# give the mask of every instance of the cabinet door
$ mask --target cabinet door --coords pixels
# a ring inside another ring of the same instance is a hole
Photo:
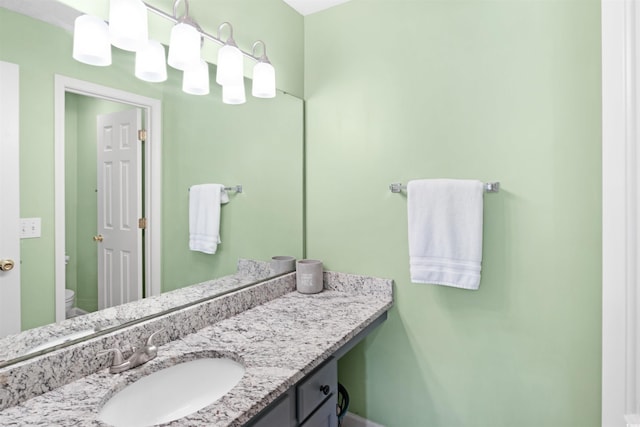
[[[248,425],[252,427],[294,427],[296,424],[295,416],[294,395],[292,391],[288,391],[282,399],[271,405],[258,415],[254,420],[250,421]]]
[[[299,383],[297,387],[297,401],[298,419],[302,422],[313,412],[332,394],[337,394],[337,363],[335,359],[331,358],[327,362]]]
[[[317,409],[300,427],[337,427],[338,423],[337,416],[337,396],[334,392],[326,402]]]

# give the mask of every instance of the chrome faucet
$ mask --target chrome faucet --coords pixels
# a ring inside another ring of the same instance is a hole
[[[98,355],[101,355],[109,353],[113,353],[112,363],[108,371],[113,374],[122,372],[139,366],[153,359],[157,356],[157,347],[153,344],[153,340],[156,335],[165,329],[160,329],[150,335],[147,339],[145,346],[136,350],[134,347],[134,353],[129,358],[125,360],[120,349],[114,348],[99,352]]]

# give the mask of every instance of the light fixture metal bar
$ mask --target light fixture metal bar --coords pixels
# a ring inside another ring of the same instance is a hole
[[[178,19],[166,12],[158,8],[143,1],[143,3],[149,11],[157,15],[174,23],[174,24],[178,22]],[[225,42],[218,38],[200,29],[197,29],[198,31],[204,38],[214,42],[222,46],[225,45]],[[239,49],[244,56],[249,58],[259,63],[260,58],[253,55],[241,49]]]

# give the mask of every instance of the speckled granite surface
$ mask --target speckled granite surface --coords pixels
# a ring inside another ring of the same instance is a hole
[[[256,285],[182,309],[167,313],[159,317],[105,334],[25,361],[10,365],[0,369],[0,410],[52,390],[98,371],[109,365],[109,356],[95,357],[102,349],[120,348],[126,358],[130,355],[133,347],[141,345],[152,332],[164,328],[164,332],[157,337],[158,345],[180,338],[221,320],[288,293],[295,289],[295,273],[262,282]]]
[[[66,337],[78,338],[80,334],[88,335],[98,330],[102,330],[129,322],[136,319],[158,313],[195,301],[208,297],[217,295],[260,280],[267,279],[271,274],[268,262],[245,259],[239,259],[237,266],[237,273],[168,292],[155,296],[65,320],[61,322],[29,330],[0,339],[0,363],[19,357],[34,350],[42,344]]]
[[[113,394],[140,377],[176,363],[200,357],[223,355],[239,360],[247,369],[239,384],[218,401],[191,415],[168,424],[172,426],[242,426],[256,414],[325,360],[392,306],[392,281],[329,272],[325,276],[325,292],[313,295],[304,295],[290,291],[259,305],[250,303],[264,294],[265,289],[244,290],[230,295],[228,300],[216,308],[224,311],[224,306],[244,306],[248,308],[230,317],[215,313],[207,319],[198,319],[212,309],[203,307],[191,312],[175,312],[180,318],[161,317],[150,324],[135,325],[141,338],[159,327],[169,328],[162,333],[165,344],[160,347],[158,357],[145,365],[122,374],[112,375],[104,369],[0,412],[0,425],[61,425],[103,426],[96,418],[99,409]],[[41,375],[56,375],[57,368],[50,371],[22,381],[38,380]],[[69,348],[65,353],[65,359],[73,359],[74,354]],[[0,372],[0,384],[8,378]],[[270,287],[266,281],[255,288]],[[187,334],[176,333],[175,329],[192,332]],[[293,273],[274,281],[293,277]],[[196,326],[204,322],[210,325]]]

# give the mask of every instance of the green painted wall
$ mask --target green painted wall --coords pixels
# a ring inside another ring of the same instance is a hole
[[[351,393],[352,410],[389,427],[531,426],[562,427],[600,426],[601,306],[600,2],[594,1],[418,1],[356,0],[305,18],[306,180],[307,256],[323,260],[328,269],[394,278],[396,303],[387,322],[340,362],[340,379]],[[409,283],[406,196],[389,193],[389,183],[437,177],[501,181],[501,192],[485,196],[484,250],[482,280],[478,291]]]
[[[113,65],[106,68],[85,65],[71,59],[72,35],[52,26],[0,8],[0,40],[13,40],[0,45],[0,60],[20,64],[20,133],[21,217],[42,217],[42,238],[21,240],[22,273],[22,328],[27,329],[52,322],[54,318],[54,160],[54,74],[60,74],[162,100],[163,111],[162,193],[162,290],[166,291],[228,273],[234,269],[238,256],[266,259],[275,254],[302,255],[302,100],[281,93],[273,100],[254,99],[249,94],[247,104],[240,106],[222,105],[220,90],[212,83],[211,96],[197,97],[181,93],[181,75],[169,67],[169,82],[153,84],[140,81],[133,76],[134,54],[113,48]],[[222,208],[222,244],[215,255],[196,254],[188,251],[187,218],[188,186],[207,182],[245,185],[246,193],[232,196],[232,202]],[[281,32],[283,24],[293,30],[291,38],[302,39],[302,16],[290,14],[290,8],[278,3],[261,17],[270,22],[274,32]],[[276,52],[280,47],[273,43],[269,48]],[[212,65],[210,75],[214,81],[215,69]],[[302,60],[296,72],[302,75]],[[282,49],[287,49],[289,43],[283,43]]]

